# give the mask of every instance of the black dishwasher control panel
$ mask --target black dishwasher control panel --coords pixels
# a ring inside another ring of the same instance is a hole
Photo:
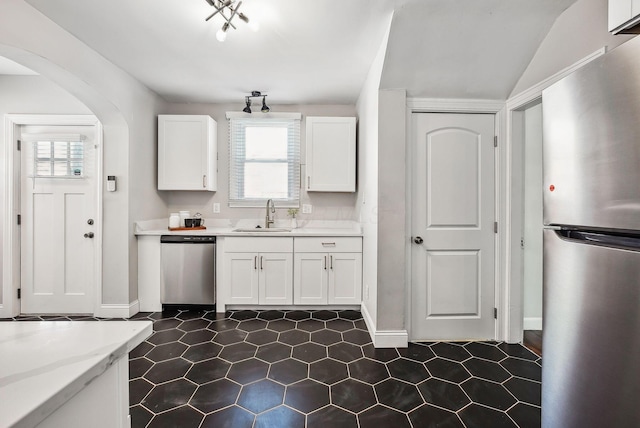
[[[208,244],[212,244],[216,243],[216,236],[191,235],[161,235],[161,243],[185,243]]]

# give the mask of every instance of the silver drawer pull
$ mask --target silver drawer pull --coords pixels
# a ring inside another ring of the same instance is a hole
[[[328,269],[327,268],[327,256],[324,256],[324,270]]]
[[[259,256],[255,256],[254,259],[254,269],[257,270],[257,257]]]
[[[322,242],[322,246],[325,247],[335,247],[336,245],[336,243],[334,242]]]
[[[333,270],[333,255],[330,255],[330,269]]]

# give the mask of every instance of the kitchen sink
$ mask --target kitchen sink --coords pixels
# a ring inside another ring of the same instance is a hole
[[[272,232],[270,233],[277,232],[291,232],[291,229],[285,228],[237,228],[239,229],[234,229],[233,232],[263,232],[267,233]]]

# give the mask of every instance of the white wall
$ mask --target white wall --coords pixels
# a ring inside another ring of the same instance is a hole
[[[406,215],[406,112],[406,94],[404,90],[380,90],[379,99],[378,154],[383,161],[378,164],[378,318],[378,330],[404,330],[406,309],[406,242],[407,237]]]
[[[378,304],[378,206],[378,166],[379,162],[378,143],[379,111],[379,89],[386,52],[391,20],[390,16],[389,25],[359,95],[356,106],[358,118],[358,192],[357,205],[358,219],[363,229],[363,304],[373,328],[377,330]]]
[[[543,185],[542,172],[542,103],[526,109],[524,115],[524,240],[525,244],[524,251],[523,297],[524,303],[524,330],[542,330],[542,257],[543,253],[542,236],[543,215],[542,214]]]
[[[559,16],[547,35],[540,45],[530,63],[511,93],[510,98],[529,88],[605,46],[612,49],[633,37],[628,35],[620,35],[612,36],[607,30],[608,0],[579,0]]]
[[[118,192],[104,192],[103,207],[103,245],[102,304],[112,304],[124,309],[136,297],[136,260],[133,222],[141,217],[152,218],[164,215],[166,207],[151,183],[155,146],[154,129],[151,125],[157,112],[164,103],[160,98],[130,76],[44,16],[22,0],[1,0],[0,5],[0,54],[32,69],[60,86],[83,103],[102,122],[104,135],[103,174],[118,176]]]
[[[236,220],[243,219],[256,219],[263,223],[265,212],[264,208],[228,208],[229,182],[229,127],[225,115],[227,111],[240,111],[244,106],[244,100],[240,97],[237,104],[170,104],[163,107],[162,114],[190,114],[209,115],[218,123],[218,190],[214,192],[184,191],[159,191],[167,206],[167,214],[185,209],[195,212],[200,212],[204,217]],[[303,179],[301,186],[301,204],[310,204],[314,207],[311,215],[299,213],[298,217],[301,228],[306,220],[357,220],[356,207],[356,193],[306,192]],[[270,103],[271,112],[302,112],[301,129],[301,177],[305,178],[305,157],[306,151],[305,144],[306,137],[305,117],[310,116],[356,116],[355,105],[279,105]],[[288,219],[286,209],[276,209],[276,221]],[[213,203],[220,203],[220,214],[213,214]],[[254,116],[259,117],[260,112],[253,112]]]

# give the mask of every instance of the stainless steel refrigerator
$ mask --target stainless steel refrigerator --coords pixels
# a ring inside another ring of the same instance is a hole
[[[640,427],[640,36],[595,60],[543,92],[544,246],[542,402],[542,428]]]

